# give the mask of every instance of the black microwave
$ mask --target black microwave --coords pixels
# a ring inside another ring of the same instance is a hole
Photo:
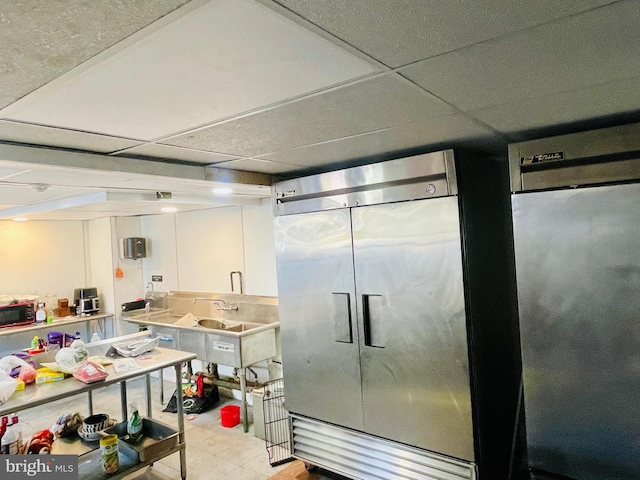
[[[34,303],[31,301],[14,301],[8,304],[0,306],[0,328],[5,327],[30,324],[35,322],[35,312]]]

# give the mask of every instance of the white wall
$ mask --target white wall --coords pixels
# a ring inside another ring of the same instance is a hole
[[[104,218],[88,221],[34,221],[26,222],[0,221],[0,294],[53,294],[73,301],[73,289],[83,287],[97,287],[101,298],[101,311],[115,314],[118,319],[121,304],[144,296],[152,275],[163,275],[163,282],[154,284],[155,290],[166,291],[178,290],[231,293],[230,271],[243,272],[244,294],[277,296],[272,212],[269,202],[265,201],[261,206],[224,207],[184,213],[133,217]],[[142,236],[147,240],[147,258],[139,260],[121,259],[121,238]],[[128,333],[132,325],[119,326],[117,333]],[[120,266],[125,276],[117,279],[115,271]]]
[[[234,206],[182,213],[176,215],[176,238],[179,290],[188,291],[231,293],[230,272],[235,271],[244,271],[243,248],[242,215],[241,207]]]
[[[275,249],[274,228],[272,210],[270,199],[265,199],[260,207],[243,207],[244,257],[244,276],[245,292],[254,295],[277,296]]]
[[[179,289],[178,280],[177,249],[176,245],[175,224],[176,219],[174,214],[166,214],[164,215],[149,215],[140,217],[142,236],[146,238],[147,244],[147,258],[141,260],[143,281],[145,287],[151,281],[153,275],[162,275],[162,282],[152,283],[155,291],[173,291]]]
[[[59,298],[67,298],[73,303],[73,289],[86,286],[85,255],[85,244],[84,221],[34,221],[24,222],[0,221],[0,294],[36,294],[43,298],[47,294],[55,294]]]
[[[277,295],[273,223],[270,204],[266,201],[262,206],[225,207],[189,212],[141,217],[142,235],[151,246],[147,258],[141,261],[143,282],[145,287],[153,275],[162,275],[163,282],[154,284],[155,290],[166,291],[176,290],[204,292],[231,293],[230,271],[239,271],[243,272],[244,293],[252,295]],[[236,293],[239,293],[236,276]]]

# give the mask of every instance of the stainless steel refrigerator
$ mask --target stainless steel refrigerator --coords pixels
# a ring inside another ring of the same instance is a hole
[[[529,463],[534,478],[565,478],[585,480],[627,480],[640,478],[640,183],[640,124],[636,124],[510,145],[510,159],[513,195],[512,199],[524,378],[524,401]]]
[[[518,398],[519,358],[511,245],[509,200],[507,164],[459,156],[448,150],[284,181],[274,186],[277,269],[286,408],[292,415],[294,456],[353,478],[410,479],[507,478],[514,464],[514,437]]]

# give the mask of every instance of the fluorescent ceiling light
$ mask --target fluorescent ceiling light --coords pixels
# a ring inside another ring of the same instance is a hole
[[[233,191],[233,189],[229,187],[219,187],[212,189],[212,191],[215,194],[220,195],[231,194]]]
[[[13,218],[13,221],[20,222],[25,222],[29,220],[28,218],[24,217],[17,217]]]

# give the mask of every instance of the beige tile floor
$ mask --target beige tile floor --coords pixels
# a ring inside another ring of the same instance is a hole
[[[189,420],[185,420],[187,471],[187,479],[192,480],[267,480],[288,466],[284,465],[271,467],[264,440],[259,439],[253,435],[253,425],[248,433],[244,433],[242,425],[231,428],[220,426],[220,408],[225,405],[233,404],[240,405],[238,400],[222,397],[220,403],[214,408]],[[87,395],[79,395],[21,412],[19,416],[24,437],[28,439],[34,432],[51,426],[60,415],[77,411],[87,416]],[[127,476],[125,480],[167,480],[180,479],[179,453],[175,453],[146,468]],[[120,388],[115,385],[94,391],[93,396],[94,413],[106,413],[119,421],[121,417],[120,404]],[[162,412],[164,405],[160,404],[160,381],[152,377],[152,417],[170,426],[177,426],[176,414]],[[146,414],[144,391],[144,378],[127,382],[127,402],[136,401],[142,414]],[[165,402],[169,400],[175,388],[175,384],[164,380],[164,396]]]

